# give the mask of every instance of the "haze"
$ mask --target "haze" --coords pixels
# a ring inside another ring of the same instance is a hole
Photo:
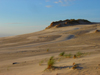
[[[54,21],[69,19],[80,19],[78,18],[86,19],[93,22],[99,22],[100,20],[100,8],[99,10],[100,4],[100,0],[0,0],[0,37],[8,36],[17,35],[23,34],[30,33],[42,30],[49,25],[50,25],[51,22]]]

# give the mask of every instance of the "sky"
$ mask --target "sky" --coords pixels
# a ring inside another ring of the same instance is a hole
[[[100,22],[100,0],[0,0],[0,37],[9,36],[18,35],[23,34],[30,33],[42,30],[49,26],[52,21],[55,21],[69,19],[86,19],[93,22]]]

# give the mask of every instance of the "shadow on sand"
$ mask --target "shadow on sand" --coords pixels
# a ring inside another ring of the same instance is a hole
[[[71,69],[72,68],[73,70],[73,66],[51,66],[53,67],[49,69],[55,70],[59,70],[68,68]],[[74,69],[81,70],[84,68],[79,66],[81,65],[80,64],[76,64],[79,65]]]

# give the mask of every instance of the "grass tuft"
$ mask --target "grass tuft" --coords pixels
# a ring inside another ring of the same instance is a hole
[[[82,53],[80,51],[76,53],[77,58],[78,57],[81,57],[82,55]]]
[[[76,69],[80,66],[77,64],[76,65],[74,61],[72,69]]]
[[[60,56],[64,56],[65,52],[63,52],[58,55]]]
[[[47,49],[47,51],[48,53],[49,49]]]
[[[76,55],[74,55],[73,57],[75,60],[76,56]]]
[[[43,65],[41,64],[45,61],[41,60],[39,63],[39,65]]]
[[[68,54],[63,55],[67,58],[69,58],[73,55],[70,53]]]
[[[54,57],[52,55],[48,61],[48,65],[47,69],[48,69],[52,68],[55,63]]]

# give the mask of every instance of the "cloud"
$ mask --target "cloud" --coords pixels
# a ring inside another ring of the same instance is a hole
[[[61,6],[70,6],[70,4],[74,1],[76,0],[54,0],[56,1],[52,0],[44,0],[47,2],[53,3],[57,4]],[[52,5],[48,5],[45,7],[49,8],[53,6]]]
[[[59,1],[55,1],[54,3],[63,3],[63,0],[57,0]]]
[[[45,6],[48,8],[53,7],[50,5]]]
[[[63,6],[69,6],[69,2],[76,1],[74,0],[58,0],[53,3],[60,4]]]

